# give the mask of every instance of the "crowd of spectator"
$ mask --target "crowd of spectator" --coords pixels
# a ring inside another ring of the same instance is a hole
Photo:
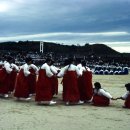
[[[116,75],[120,74],[118,75],[128,74],[129,72],[130,65],[128,63],[130,62],[126,61],[128,62],[118,62],[113,60],[110,62],[109,60],[105,59],[106,60],[101,59],[101,56],[98,60],[97,56],[94,60],[93,56],[89,57],[84,56],[79,58],[79,59],[88,61],[87,62],[87,66],[93,71],[93,74],[106,75],[110,74],[111,75],[115,74]],[[42,53],[34,52],[36,53],[32,52],[25,52],[27,53],[23,52],[1,52],[0,55],[0,61],[4,61],[5,57],[8,55],[12,56],[15,60],[15,64],[17,64],[19,66],[23,65],[25,62],[26,57],[30,57],[32,58],[35,65],[39,67],[42,65],[46,58],[46,57],[50,57],[54,59],[55,63],[54,62],[55,66],[62,67],[64,66],[64,60],[68,57],[64,56],[56,56],[52,53],[45,53],[47,54]],[[78,58],[77,57],[74,56],[74,58]]]

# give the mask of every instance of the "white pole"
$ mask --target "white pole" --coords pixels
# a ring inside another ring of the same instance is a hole
[[[43,53],[44,44],[43,41],[40,41],[40,52]]]

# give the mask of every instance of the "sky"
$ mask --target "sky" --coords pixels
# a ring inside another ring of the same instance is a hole
[[[6,41],[33,40],[47,41],[52,42],[61,43],[69,45],[76,45],[78,44],[83,45],[87,43],[93,44],[96,43],[105,44],[120,52],[130,52],[130,0],[0,0],[0,42]]]

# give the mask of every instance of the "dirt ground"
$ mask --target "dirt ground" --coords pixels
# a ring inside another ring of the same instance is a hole
[[[126,109],[122,108],[123,102],[122,100],[112,101],[110,106],[108,107],[99,107],[93,106],[90,104],[77,105],[65,106],[63,102],[62,101],[62,86],[60,83],[61,79],[59,79],[59,92],[58,96],[53,99],[58,101],[57,105],[53,106],[46,106],[44,105],[40,106],[35,103],[33,98],[30,102],[24,101],[17,102],[14,98],[4,99],[0,98],[0,130],[130,130],[130,109]],[[123,95],[125,91],[125,89],[124,84],[130,82],[130,75],[93,75],[93,83],[96,81],[100,82],[105,90],[109,91],[113,97],[117,97]]]

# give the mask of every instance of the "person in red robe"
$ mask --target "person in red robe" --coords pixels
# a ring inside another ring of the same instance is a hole
[[[17,74],[19,71],[19,67],[15,64],[15,60],[13,58],[12,61],[11,66],[12,70],[10,74],[10,82],[9,89],[9,93],[12,93],[14,90],[17,76]]]
[[[36,92],[35,101],[39,103],[37,104],[43,104],[52,105],[57,104],[55,103],[57,102],[52,100],[53,96],[52,89],[53,88],[52,85],[52,81],[51,77],[55,76],[54,75],[51,71],[50,69],[51,61],[53,61],[49,58],[48,57],[43,65],[42,64],[40,71],[39,69],[39,73],[38,80],[36,86]]]
[[[120,99],[125,100],[123,108],[129,108],[130,110],[130,83],[129,83],[125,84],[125,85],[127,92],[122,96],[115,99]]]
[[[51,77],[52,82],[51,80],[52,84],[52,92],[53,96],[56,95],[58,95],[58,79],[56,75],[57,75],[60,70],[60,69],[55,66],[54,65],[54,61],[52,60],[50,68],[51,72],[55,75]]]
[[[31,57],[27,57],[26,59],[26,63],[22,66],[16,80],[14,95],[14,97],[15,97],[19,100],[30,100],[31,98],[29,96],[30,92],[29,94],[30,86],[30,82],[32,82],[32,80],[30,80],[29,75],[33,75],[34,74],[29,71],[30,67],[29,67],[32,63],[32,59]]]
[[[91,99],[93,95],[93,91],[92,78],[92,72],[86,65],[86,61],[85,60],[81,62],[81,64],[82,66],[80,67],[82,74],[83,75],[79,77],[78,81],[80,96],[80,100],[85,102],[89,102]]]
[[[5,59],[4,64],[2,68],[1,70],[0,68],[0,96],[7,98],[9,97],[8,92],[9,94],[10,81],[11,83],[10,75],[12,71],[11,64],[10,64],[12,59],[14,59],[10,56],[6,56],[6,61]]]
[[[74,60],[75,59],[72,58],[68,59],[68,61],[66,61],[68,65],[67,65],[63,68],[61,70],[58,74],[57,76],[59,77],[63,77],[63,101],[64,101],[66,105],[73,104],[83,104],[82,100],[81,102],[80,100],[80,96],[78,86],[78,82],[77,77],[81,75],[79,70],[75,64],[74,66]]]
[[[29,67],[29,71],[32,73],[28,76],[28,80],[32,82],[29,82],[29,95],[31,96],[35,95],[36,87],[36,83],[38,72],[38,67],[33,64],[32,63]]]
[[[101,84],[99,82],[95,82],[97,83],[94,83],[95,88],[94,89],[94,93],[92,101],[93,105],[98,106],[109,106],[110,104],[110,100],[115,100],[111,95],[110,93],[106,91],[102,88],[101,89]]]

